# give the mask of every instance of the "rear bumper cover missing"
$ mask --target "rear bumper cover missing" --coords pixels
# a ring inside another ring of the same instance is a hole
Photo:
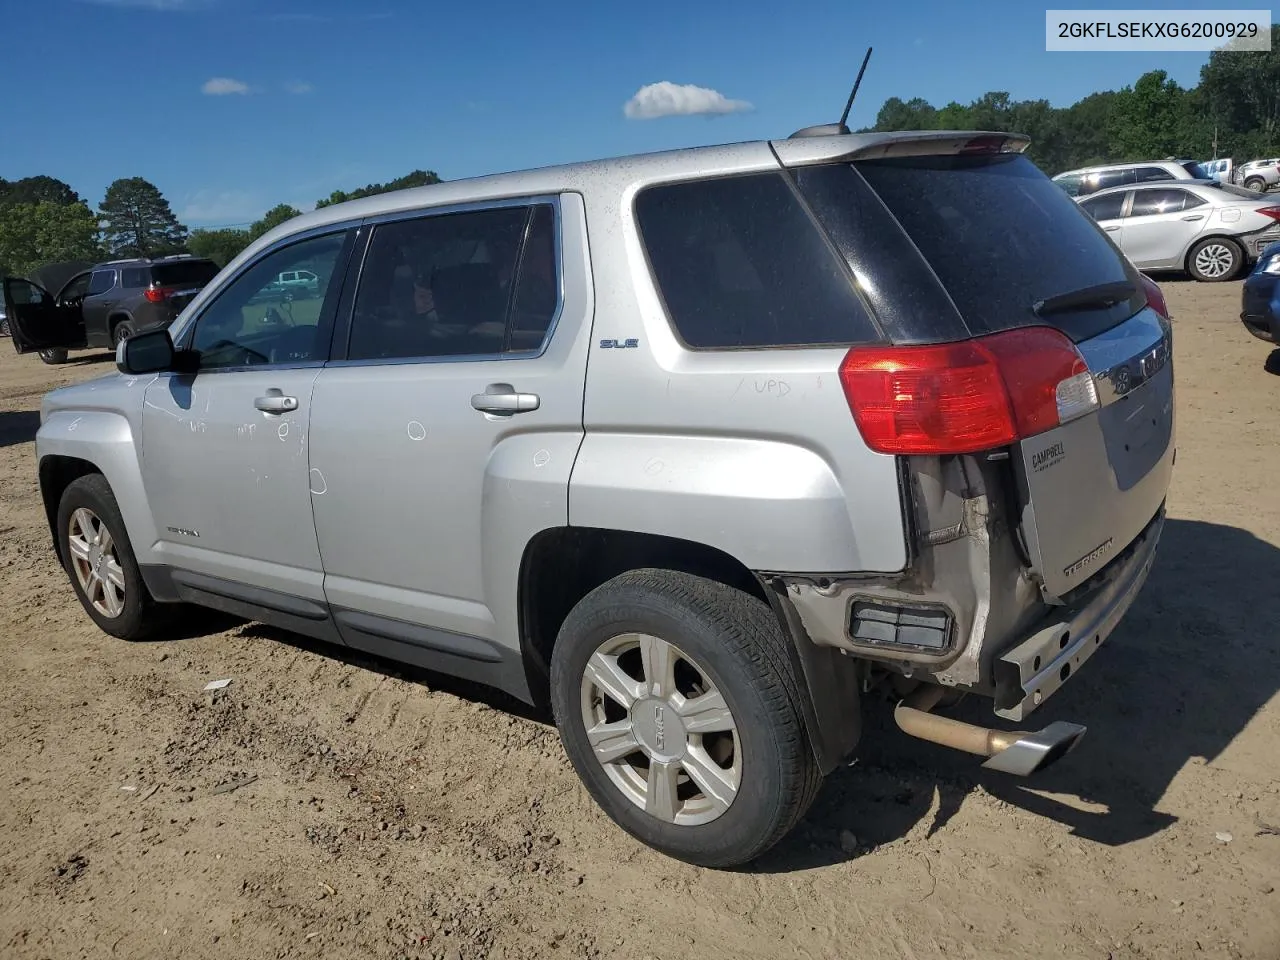
[[[993,667],[996,688],[995,713],[1014,722],[1023,720],[1062,686],[1090,658],[1113,631],[1139,594],[1150,571],[1165,521],[1164,506],[1126,551],[1128,555],[1114,565],[1106,582],[1078,606],[1065,608],[1044,621],[1025,639],[998,656]]]

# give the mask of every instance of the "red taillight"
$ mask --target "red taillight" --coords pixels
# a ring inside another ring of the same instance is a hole
[[[1165,298],[1161,289],[1157,283],[1145,274],[1139,274],[1144,289],[1148,306],[1165,319],[1171,319]]]
[[[156,303],[160,303],[164,301],[174,292],[174,288],[168,287],[151,287],[146,290],[144,295],[149,302]]]
[[[1047,327],[1030,327],[951,344],[923,346],[852,348],[841,363],[840,377],[849,406],[866,443],[875,451],[892,454],[929,455],[970,453],[1006,445],[1042,432],[1097,408],[1096,388],[1081,356],[1067,336]]]
[[[1274,219],[1280,220],[1280,206],[1267,206],[1269,207],[1256,208],[1256,212]]]

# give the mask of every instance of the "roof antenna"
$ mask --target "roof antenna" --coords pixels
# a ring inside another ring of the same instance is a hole
[[[804,128],[792,134],[790,138],[799,138],[834,135],[845,135],[850,133],[847,122],[850,111],[869,61],[873,48],[869,46],[839,122],[834,124],[821,124]]]

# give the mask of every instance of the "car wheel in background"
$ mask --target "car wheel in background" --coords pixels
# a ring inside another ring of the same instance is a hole
[[[39,351],[38,354],[41,360],[47,364],[54,365],[64,363],[67,359],[67,350],[62,348],[47,348]]]
[[[1219,237],[1212,237],[1198,241],[1189,252],[1187,260],[1187,269],[1196,280],[1204,282],[1218,282],[1232,279],[1239,272],[1244,260],[1244,254],[1238,243],[1227,238]]]
[[[0,319],[0,336],[11,336],[9,325],[9,323],[6,317]]]
[[[1262,178],[1256,177],[1252,177],[1245,180],[1244,185],[1245,188],[1259,192],[1266,192],[1266,182]]]

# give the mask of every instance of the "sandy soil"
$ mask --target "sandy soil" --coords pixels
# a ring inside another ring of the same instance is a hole
[[[344,654],[265,628],[201,617],[186,637],[148,645],[119,643],[93,629],[52,557],[34,478],[33,438],[41,393],[57,384],[110,372],[109,358],[85,356],[56,369],[0,346],[0,956],[15,958],[123,957],[624,958],[980,958],[1048,956],[1103,958],[1280,958],[1280,838],[1259,824],[1280,825],[1280,452],[1275,444],[1280,361],[1236,321],[1240,287],[1166,283],[1177,329],[1179,455],[1167,534],[1146,592],[1110,643],[1040,714],[1086,722],[1091,731],[1074,755],[1032,782],[985,775],[968,758],[904,737],[877,710],[855,764],[832,775],[811,815],[783,845],[749,872],[713,873],[667,861],[617,831],[586,798],[545,720],[465,685]],[[202,693],[209,679],[234,679],[223,693]]]

